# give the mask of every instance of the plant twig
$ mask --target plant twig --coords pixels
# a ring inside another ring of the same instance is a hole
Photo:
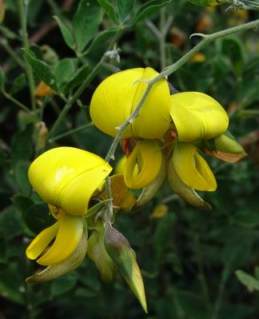
[[[16,52],[12,48],[8,43],[9,42],[5,39],[1,39],[0,42],[0,44],[5,50],[13,59],[22,69],[25,69],[25,65],[23,61],[20,58]]]
[[[98,62],[86,78],[79,87],[73,96],[69,99],[68,100],[51,129],[49,133],[49,139],[51,139],[54,134],[57,130],[67,114],[73,105],[85,90],[90,82],[93,78],[104,61],[106,57],[105,53],[99,62]]]
[[[27,30],[27,18],[25,10],[25,5],[24,0],[18,0],[18,4],[20,19],[21,27],[21,31],[22,35],[23,45],[25,49],[29,49],[30,46],[29,41]],[[34,110],[36,109],[35,90],[35,86],[32,69],[29,63],[25,60],[25,66],[29,84],[30,94],[31,98],[32,108]]]
[[[1,92],[4,96],[7,99],[20,108],[26,112],[30,113],[32,114],[31,110],[26,106],[22,103],[16,99],[11,95],[5,91],[3,89]]]
[[[93,124],[92,122],[86,124],[70,130],[55,136],[53,138],[49,139],[49,143],[53,143],[53,142],[58,140],[64,137],[66,137],[73,134],[86,129],[94,125]]]

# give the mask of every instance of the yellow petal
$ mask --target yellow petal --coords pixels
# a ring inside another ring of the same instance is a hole
[[[178,195],[186,202],[195,207],[206,209],[211,209],[211,208],[210,204],[203,200],[203,198],[193,189],[189,187],[185,184],[182,181],[178,176],[172,163],[170,163],[168,167],[168,180],[171,187],[174,192]]]
[[[125,171],[124,176],[126,185],[130,188],[135,189],[139,189],[144,187],[150,184],[156,178],[159,173],[162,162],[162,153],[160,147],[158,143],[153,141],[138,141],[136,145],[131,153],[127,159],[125,166]]]
[[[30,277],[26,278],[26,282],[29,283],[41,283],[49,281],[55,279],[68,273],[80,266],[80,265],[83,261],[85,257],[87,249],[87,234],[83,234],[83,235],[78,245],[73,253],[66,259],[63,262],[52,265],[49,266],[40,271],[38,271]]]
[[[178,93],[171,96],[171,104],[170,113],[178,134],[178,140],[184,142],[189,142],[202,139],[209,139],[217,136],[225,132],[227,129],[229,122],[228,116],[223,107],[213,98],[203,93],[197,92],[185,92],[181,93]]]
[[[55,224],[45,229],[38,234],[32,241],[29,245],[26,250],[26,254],[27,258],[33,260],[38,258],[41,254],[48,246],[53,239],[55,238],[58,228],[58,223],[55,223]]]
[[[174,149],[171,161],[171,165],[173,165],[177,174],[182,181],[188,186],[194,189],[202,191],[215,191],[217,187],[216,179],[213,173],[209,167],[206,161],[198,154],[197,149],[194,145],[186,143],[177,143]]]
[[[105,178],[112,170],[111,166],[100,157],[87,151],[71,147],[58,147],[45,152],[33,161],[29,169],[29,179],[34,189],[44,201],[55,206],[62,208],[64,212],[77,215],[82,215],[86,212],[88,203],[90,198],[97,188],[101,186]]]
[[[150,201],[157,193],[164,182],[164,181],[166,177],[166,161],[163,155],[162,157],[162,161],[159,173],[158,174],[156,177],[150,184],[143,188],[140,194],[137,199],[136,206],[140,206],[144,205]]]
[[[63,261],[67,258],[74,252],[80,241],[82,237],[84,225],[83,218],[73,216],[65,215],[59,219],[58,224],[58,231],[55,240],[53,244],[46,253],[37,260],[38,263],[45,266],[51,265],[59,263]]]
[[[93,95],[90,105],[90,114],[93,122],[103,132],[112,136],[116,135],[118,127],[128,118],[135,108],[142,97],[147,86],[147,81],[158,75],[156,71],[151,68],[135,68],[119,72],[110,76],[100,83]],[[170,96],[168,83],[164,78],[154,85],[147,98],[143,106],[139,115],[133,123],[128,127],[123,136],[126,137],[139,137],[151,139],[156,138],[161,138],[168,128],[170,119],[169,109],[170,105]]]

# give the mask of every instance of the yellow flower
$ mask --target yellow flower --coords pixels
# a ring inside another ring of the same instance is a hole
[[[138,68],[130,69],[113,74],[100,83],[93,95],[90,105],[90,114],[93,122],[100,130],[109,135],[115,136],[118,128],[122,123],[126,121],[133,111],[142,97],[147,87],[147,82],[159,74],[153,69],[148,67],[146,68]],[[166,80],[162,79],[153,86],[144,104],[138,117],[129,126],[125,132],[123,137],[138,137],[148,139],[154,139],[161,138],[168,129],[170,120],[169,108],[170,106],[170,94],[168,84]]]
[[[171,105],[170,112],[178,137],[178,141],[185,142],[192,142],[198,140],[210,139],[222,134],[227,130],[229,122],[227,114],[222,106],[213,98],[203,93],[197,92],[184,92],[182,93],[178,93],[171,96]]]
[[[52,214],[57,220],[55,224],[43,230],[30,244],[26,250],[26,254],[29,259],[36,260],[40,264],[44,266],[51,266],[56,265],[66,260],[78,247],[84,233],[84,216],[87,212],[88,204],[90,199],[97,190],[101,188],[106,177],[108,176],[112,169],[108,163],[98,156],[89,152],[75,148],[69,147],[58,147],[50,150],[42,154],[34,160],[29,169],[28,173],[30,182],[34,189],[43,200],[48,203]]]

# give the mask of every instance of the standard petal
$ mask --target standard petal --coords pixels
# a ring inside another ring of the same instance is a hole
[[[173,154],[171,160],[171,165],[173,165],[178,176],[185,184],[191,188],[202,191],[215,191],[217,187],[216,179],[213,173],[205,160],[198,154],[197,147],[191,144],[187,143],[177,143],[174,148]]]
[[[160,146],[157,142],[152,141],[138,141],[136,145],[131,153],[127,159],[125,166],[125,170],[124,175],[126,185],[130,188],[135,189],[139,189],[144,187],[150,184],[156,178],[159,173],[162,162],[162,154]]]
[[[38,263],[45,266],[56,264],[61,262],[70,256],[74,251],[78,245],[83,234],[84,222],[82,217],[78,217],[66,215],[59,219],[58,224],[58,231],[55,240],[53,244],[46,253],[37,260]]]
[[[171,104],[170,113],[178,135],[178,140],[182,142],[191,142],[197,140],[208,139],[213,138],[223,133],[227,130],[229,122],[228,115],[222,106],[213,98],[203,93],[197,92],[184,92],[171,95]]]
[[[147,87],[147,81],[158,75],[156,71],[151,68],[135,68],[126,70],[113,74],[100,83],[93,95],[90,105],[90,113],[93,123],[103,132],[112,136],[116,136],[118,127],[127,119],[134,110],[142,97]],[[153,86],[143,106],[139,115],[136,119],[127,129],[124,133],[123,137],[132,137],[132,136],[144,138],[161,138],[168,129],[170,121],[169,106],[170,108],[170,93],[168,84],[165,79],[162,79]]]
[[[55,224],[45,229],[38,234],[32,241],[29,245],[26,250],[26,254],[27,258],[33,260],[38,258],[48,246],[50,243],[55,237],[58,230],[58,223],[56,222]]]
[[[55,206],[60,207],[67,213],[81,215],[85,213],[86,211],[89,198],[100,185],[113,168],[102,158],[92,153],[79,149],[71,147],[58,147],[45,152],[33,161],[29,169],[29,179],[34,189],[44,201]],[[80,202],[78,202],[78,197],[80,197]]]

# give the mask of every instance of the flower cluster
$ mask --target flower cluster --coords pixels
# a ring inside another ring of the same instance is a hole
[[[118,164],[117,173],[123,174],[125,183],[129,189],[140,189],[144,190],[136,204],[142,204],[151,198],[157,191],[167,176],[173,191],[194,206],[203,207],[209,206],[195,191],[215,191],[217,187],[216,179],[206,160],[202,157],[201,151],[226,161],[233,162],[237,161],[245,155],[243,148],[227,131],[229,123],[228,115],[222,106],[213,98],[203,93],[197,92],[183,92],[170,95],[169,85],[166,79],[161,79],[153,87],[142,107],[139,116],[129,126],[123,137],[122,146],[125,155]],[[125,122],[136,106],[143,95],[149,81],[159,74],[151,68],[137,68],[116,73],[105,79],[96,89],[91,100],[90,113],[94,124],[105,133],[115,137],[119,127]]]
[[[200,92],[184,92],[171,95],[167,79],[159,79],[152,87],[143,104],[138,115],[128,126],[123,133],[121,144],[124,155],[117,164],[116,174],[110,177],[113,206],[123,209],[130,209],[134,206],[141,205],[152,199],[167,177],[173,191],[195,207],[208,208],[209,204],[204,201],[196,191],[215,191],[217,187],[216,178],[201,153],[205,153],[229,162],[236,162],[245,155],[244,150],[228,131],[229,119],[223,107],[212,97]],[[125,237],[111,226],[111,221],[101,217],[106,215],[102,214],[100,203],[109,202],[108,194],[103,187],[106,179],[112,171],[111,165],[99,156],[83,150],[71,147],[57,147],[44,152],[32,162],[28,174],[31,185],[44,202],[48,204],[50,212],[55,220],[54,224],[40,232],[29,245],[26,252],[28,258],[46,267],[28,278],[28,282],[41,282],[56,278],[78,267],[87,254],[94,262],[104,280],[112,280],[115,269],[119,270],[146,311],[146,304],[144,287],[140,271],[136,261],[136,256]],[[144,95],[150,80],[154,79],[159,74],[151,68],[135,68],[113,74],[100,83],[93,95],[90,106],[90,115],[95,126],[108,135],[115,137],[120,127],[130,116]],[[92,207],[90,202],[93,197],[100,201]],[[91,233],[88,239],[88,229]]]

